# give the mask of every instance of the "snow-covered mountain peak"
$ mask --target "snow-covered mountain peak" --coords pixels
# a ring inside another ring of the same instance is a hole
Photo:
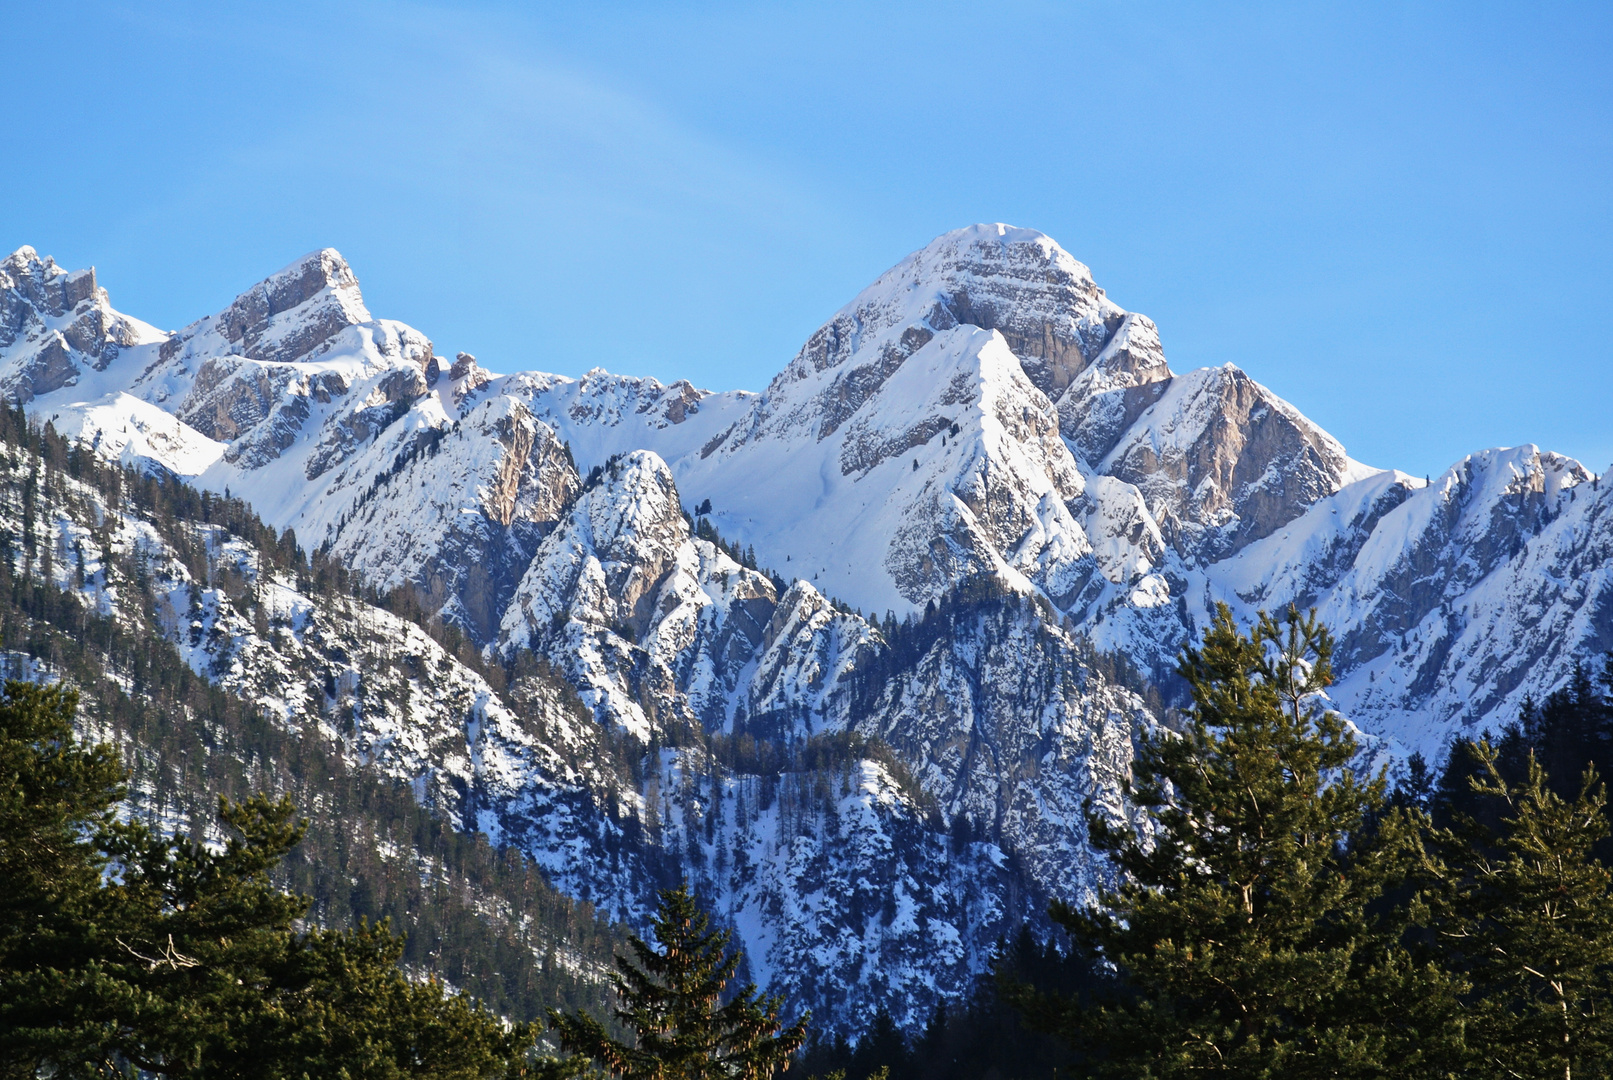
[[[38,276],[53,277],[67,272],[57,266],[53,257],[47,256],[42,259],[31,245],[22,245],[0,262],[0,272],[12,278],[24,276]],[[11,287],[9,281],[6,287]]]
[[[344,329],[372,322],[352,269],[335,249],[327,248],[306,255],[240,294],[223,312],[202,319],[178,332],[165,350],[165,359],[183,351],[210,355],[231,354],[268,362],[298,362],[332,350],[337,336]]]
[[[1003,289],[1017,281],[1020,303],[1037,296],[1064,300],[1071,296],[1103,296],[1088,267],[1069,254],[1050,237],[1038,231],[997,223],[974,225],[944,233],[891,267],[841,310],[893,310],[908,304],[913,312],[925,312],[924,302],[947,298],[969,285]]]
[[[0,265],[0,290],[15,294],[43,315],[59,318],[85,300],[104,300],[97,287],[94,267],[71,272],[59,266],[51,256],[40,257],[34,248],[24,245],[9,255]]]
[[[279,270],[237,297],[234,307],[255,294],[263,297],[272,315],[300,306],[328,291],[332,303],[348,313],[353,324],[371,321],[371,316],[364,302],[357,277],[343,256],[335,248],[323,248],[306,254]]]
[[[61,267],[50,256],[40,257],[32,247],[22,246],[0,263],[0,393],[8,400],[30,402],[37,397],[77,385],[103,371],[125,350],[158,342],[167,336],[155,328],[112,309],[106,291],[98,287],[94,268],[69,271]]]
[[[338,250],[328,247],[309,252],[267,277],[259,286],[274,294],[280,294],[289,305],[293,305],[321,288],[330,288],[348,291],[361,303],[356,275]]]
[[[498,783],[460,791],[466,824],[523,846],[566,887],[617,912],[643,912],[634,845],[718,895],[759,968],[813,1004],[905,1001],[911,1019],[986,963],[990,942],[1053,895],[1084,896],[1107,872],[1084,835],[1087,800],[1119,819],[1132,733],[1149,712],[1100,652],[1118,653],[1161,683],[1222,601],[1248,620],[1256,611],[1315,606],[1337,635],[1335,703],[1383,746],[1436,753],[1452,733],[1505,722],[1613,643],[1613,481],[1530,445],[1473,454],[1433,481],[1363,467],[1298,410],[1231,364],[1174,375],[1152,320],[1111,303],[1087,269],[1042,233],[986,224],[945,234],[892,267],[818,330],[762,395],[606,373],[493,375],[467,353],[442,363],[423,333],[370,315],[352,270],[334,250],[314,252],[242,293],[226,310],[169,335],[116,313],[90,271],[70,273],[26,248],[0,261],[0,392],[105,454],[244,493],[272,525],[338,557],[371,587],[411,589],[422,610],[458,625],[521,680],[560,675],[578,692],[560,752],[573,767],[606,768],[577,749],[604,727],[652,744],[642,787],[548,804],[485,748],[489,713],[466,713],[457,689],[441,705],[475,727],[419,742],[421,769],[482,769]],[[358,686],[311,654],[262,685],[278,701],[351,702]],[[697,726],[766,748],[763,778],[688,749]],[[835,758],[815,773],[816,737],[840,731],[886,744],[890,767]],[[400,682],[375,684],[409,725],[411,682],[448,665],[402,640]],[[605,805],[641,813],[630,844],[596,810]],[[509,731],[539,748],[563,717]]]
[[[10,276],[35,276],[54,277],[66,274],[66,270],[58,266],[52,256],[41,257],[31,245],[22,245],[0,262],[0,271]]]
[[[998,224],[978,225],[943,234],[884,273],[811,336],[794,361],[775,379],[775,387],[842,366],[855,357],[878,356],[888,364],[894,356],[914,351],[929,334],[963,324],[1000,331],[1039,388],[1055,397],[1102,349],[1125,314],[1095,283],[1089,270],[1042,233]]]

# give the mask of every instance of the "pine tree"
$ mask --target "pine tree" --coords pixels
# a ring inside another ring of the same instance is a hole
[[[1478,774],[1471,783],[1475,794],[1500,805],[1499,826],[1492,830],[1470,817],[1433,834],[1435,884],[1423,893],[1446,965],[1467,980],[1468,1042],[1472,1057],[1469,1075],[1500,1078],[1605,1077],[1613,1074],[1613,877],[1591,852],[1610,832],[1604,812],[1605,792],[1593,765],[1585,770],[1577,797],[1567,801],[1552,790],[1545,770],[1529,752],[1523,782],[1510,784],[1503,775],[1497,750],[1483,741],[1470,745]]]
[[[859,1038],[847,1069],[848,1076],[870,1077],[880,1070],[895,1070],[899,1076],[907,1075],[912,1056],[907,1041],[887,1009],[883,1006],[878,1009],[870,1026]]]
[[[1104,1075],[1157,1078],[1214,1075],[1261,1077],[1439,1075],[1434,1059],[1448,1051],[1451,992],[1434,968],[1414,965],[1398,944],[1401,927],[1378,916],[1373,906],[1415,866],[1417,835],[1413,813],[1386,808],[1384,779],[1360,782],[1351,768],[1358,747],[1342,717],[1325,710],[1321,693],[1331,680],[1329,634],[1315,619],[1290,611],[1282,626],[1263,613],[1247,637],[1222,605],[1200,648],[1185,650],[1179,669],[1191,688],[1193,704],[1186,730],[1141,736],[1129,795],[1148,821],[1140,832],[1090,816],[1093,841],[1112,855],[1124,877],[1091,908],[1054,904],[1052,915],[1076,945],[1116,968],[1116,987],[1086,1001],[1020,989],[1017,998],[1040,1024],[1064,1035],[1090,1069]]]
[[[0,1076],[33,1075],[38,1063],[70,1059],[96,1040],[99,1028],[94,1010],[85,1007],[105,986],[90,965],[94,955],[93,928],[98,890],[108,861],[94,839],[116,826],[112,808],[125,792],[123,770],[108,746],[85,747],[74,738],[71,726],[77,695],[66,689],[8,680],[0,707]]]
[[[710,929],[709,920],[685,885],[662,892],[653,927],[656,947],[635,936],[629,937],[633,957],[618,956],[613,982],[620,1002],[615,1014],[636,1035],[633,1046],[613,1038],[600,1021],[585,1014],[570,1016],[551,1011],[550,1020],[564,1050],[591,1060],[613,1076],[633,1080],[765,1080],[785,1068],[806,1039],[806,1017],[781,1032],[779,997],[758,998],[754,984],[747,984],[723,1003],[741,960],[740,951],[729,952],[730,932]]]
[[[71,731],[77,697],[70,691],[9,681],[0,705],[0,990],[0,1077],[144,1075],[265,1078],[289,1076],[422,1077],[463,1080],[500,1076],[525,1064],[533,1036],[528,1026],[507,1029],[491,1014],[433,983],[410,983],[396,966],[404,946],[383,923],[347,932],[296,929],[310,902],[275,889],[268,876],[304,833],[288,800],[220,801],[220,816],[234,834],[220,850],[182,836],[161,838],[138,823],[118,823],[112,809],[124,791],[124,772],[107,747],[85,747]]]

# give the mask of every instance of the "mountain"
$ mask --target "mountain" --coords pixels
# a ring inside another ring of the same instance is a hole
[[[21,414],[5,408],[0,413],[0,669],[4,677],[67,682],[78,690],[81,735],[117,747],[129,772],[130,810],[160,828],[222,842],[216,799],[260,792],[290,795],[306,820],[308,833],[276,873],[276,884],[311,897],[313,917],[330,926],[387,917],[406,940],[404,962],[414,974],[436,976],[522,1018],[537,1017],[548,1004],[603,1006],[611,951],[622,937],[589,908],[558,893],[533,863],[496,850],[461,820],[492,760],[504,765],[527,749],[509,718],[518,699],[530,724],[580,711],[563,686],[536,673],[515,693],[498,694],[421,629],[335,588],[329,564],[314,570],[241,503],[100,463],[89,449],[25,424]],[[527,777],[527,801],[562,819],[584,773],[550,754],[538,760],[559,774]],[[397,693],[406,672],[418,693]],[[418,651],[393,653],[398,640]]]
[[[368,590],[283,633],[251,624],[243,612],[170,591],[164,631],[194,671],[291,731],[317,717],[322,744],[406,784],[443,820],[524,854],[558,890],[639,923],[657,885],[687,876],[739,933],[755,974],[837,1031],[883,1004],[907,1024],[970,983],[1001,936],[1040,918],[1050,897],[1082,897],[1113,873],[1087,846],[1084,806],[1125,820],[1121,788],[1138,728],[1172,722],[1175,657],[1223,601],[1240,613],[1315,605],[1340,639],[1334,700],[1386,763],[1507,720],[1613,643],[1613,497],[1577,462],[1529,447],[1477,452],[1431,482],[1354,462],[1334,439],[1234,365],[1173,374],[1153,322],[1112,302],[1087,269],[1040,232],[987,224],[945,234],[880,277],[818,329],[761,393],[717,392],[606,373],[495,375],[466,353],[445,364],[419,331],[369,315],[353,272],[335,251],[315,252],[249,290],[223,312],[169,333],[116,313],[91,271],[69,273],[24,247],[0,265],[0,390],[102,458],[218,497],[243,495],[284,544]]]

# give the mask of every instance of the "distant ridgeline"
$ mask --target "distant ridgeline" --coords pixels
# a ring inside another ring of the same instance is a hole
[[[619,934],[590,907],[559,895],[522,855],[490,846],[485,834],[462,830],[419,798],[419,792],[322,735],[316,722],[281,719],[196,671],[161,620],[173,584],[171,559],[191,573],[190,589],[221,592],[242,618],[265,628],[276,619],[251,577],[220,559],[224,537],[248,546],[257,561],[252,573],[282,577],[319,603],[355,604],[342,568],[328,561],[306,562],[290,533],[278,537],[238,500],[213,497],[180,482],[113,467],[46,428],[30,427],[20,409],[0,409],[0,592],[0,675],[67,682],[81,691],[81,734],[118,745],[132,774],[130,812],[170,830],[213,836],[219,794],[238,800],[253,792],[289,793],[310,824],[309,833],[283,866],[277,885],[314,897],[313,917],[329,927],[387,918],[408,940],[403,962],[412,973],[434,975],[513,1017],[530,1018],[555,1005],[604,1009],[604,973]]]

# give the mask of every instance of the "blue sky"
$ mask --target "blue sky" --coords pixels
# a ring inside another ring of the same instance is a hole
[[[1046,231],[1089,266],[1117,303],[1155,318],[1174,369],[1233,361],[1326,426],[1361,460],[1431,474],[1479,447],[1533,442],[1576,455],[1600,472],[1613,460],[1613,61],[1613,6],[1065,3],[786,4],[118,4],[90,2],[3,5],[0,25],[11,68],[0,184],[0,247],[31,244],[68,266],[96,265],[118,308],[169,328],[218,309],[245,287],[310,249],[335,245],[355,265],[372,312],[416,325],[446,354],[468,349],[494,370],[611,370],[759,390],[821,321],[898,258],[949,228],[996,219]]]

